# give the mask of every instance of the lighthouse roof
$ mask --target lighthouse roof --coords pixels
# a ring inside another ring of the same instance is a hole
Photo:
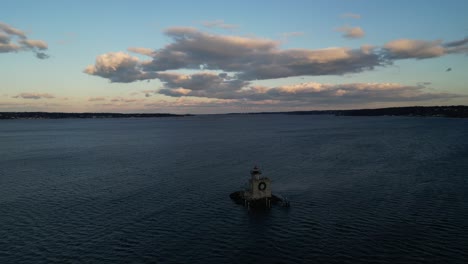
[[[262,174],[261,170],[256,166],[253,166],[255,167],[251,170],[251,174],[254,175],[258,174]]]

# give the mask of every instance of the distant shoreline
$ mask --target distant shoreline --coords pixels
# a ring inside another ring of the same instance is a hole
[[[260,112],[238,113],[216,114],[219,115],[260,115],[275,114],[298,115],[324,115],[347,116],[405,116],[428,117],[441,117],[468,118],[468,106],[459,105],[457,106],[423,106],[401,107],[395,107],[371,109],[336,110],[322,110],[300,111],[278,112]],[[191,114],[184,114],[152,113],[131,113],[127,114],[121,113],[72,113],[50,112],[0,112],[0,119],[64,119],[68,118],[83,119],[110,118],[147,118],[170,117],[175,117],[196,116]]]
[[[192,116],[187,114],[183,115],[163,113],[132,113],[128,114],[118,113],[73,113],[51,112],[0,112],[0,119],[86,119],[109,118],[148,118],[171,117],[177,117]]]
[[[427,117],[443,117],[464,118],[468,118],[468,106],[458,105],[456,106],[422,106],[400,107],[379,108],[373,109],[363,109],[341,110],[321,110],[301,111],[279,112],[269,112],[247,113],[244,114],[276,114],[299,115],[324,115],[347,116],[404,116]],[[242,113],[231,113],[235,115]]]

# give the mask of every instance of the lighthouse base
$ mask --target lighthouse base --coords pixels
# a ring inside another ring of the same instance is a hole
[[[289,202],[285,199],[279,197],[272,194],[271,197],[267,197],[258,199],[252,199],[246,198],[249,196],[245,195],[245,192],[243,191],[238,191],[230,194],[230,198],[236,203],[244,206],[250,208],[271,208],[272,205],[280,204],[281,205],[287,207],[289,206]]]

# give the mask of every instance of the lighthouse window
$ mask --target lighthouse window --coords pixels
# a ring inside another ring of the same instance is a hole
[[[266,184],[263,182],[261,182],[260,184],[259,182],[258,189],[262,191],[266,189]]]

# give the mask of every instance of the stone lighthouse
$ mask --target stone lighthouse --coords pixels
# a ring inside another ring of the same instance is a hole
[[[261,170],[256,166],[250,171],[251,177],[249,180],[249,184],[248,193],[246,193],[248,200],[270,199],[272,195],[271,188],[271,180],[268,178],[263,176]]]
[[[272,204],[276,203],[281,202],[282,206],[289,207],[289,203],[286,198],[281,198],[272,194],[271,184],[271,180],[267,177],[263,176],[261,171],[256,165],[250,172],[251,176],[249,180],[245,189],[241,191],[237,191],[230,194],[230,198],[239,204],[242,204],[248,208],[270,208]]]

